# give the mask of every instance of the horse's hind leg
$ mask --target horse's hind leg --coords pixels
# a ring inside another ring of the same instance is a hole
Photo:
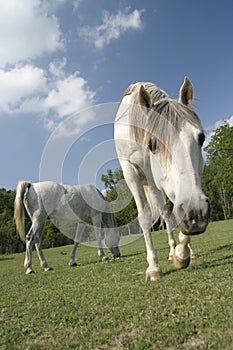
[[[32,225],[29,231],[26,236],[26,251],[24,263],[24,267],[26,268],[26,274],[30,274],[35,272],[32,267],[32,247],[34,242],[33,225]]]
[[[164,220],[166,224],[166,227],[168,239],[168,243],[170,248],[169,253],[168,260],[173,260],[173,256],[175,251],[176,246],[176,242],[172,228],[172,225],[169,216],[169,212],[167,206],[164,207],[166,208],[162,211],[161,215]]]
[[[42,249],[42,238],[43,224],[44,224],[43,222],[39,224],[38,223],[37,232],[35,236],[35,245],[39,259],[41,267],[46,271],[54,270],[49,266],[44,256]]]
[[[175,252],[176,243],[172,229],[171,231],[167,230],[168,239],[168,243],[170,248],[168,259],[169,260],[173,260],[174,250]]]
[[[159,216],[161,216],[164,221],[165,221],[168,238],[168,243],[170,248],[168,260],[172,260],[176,245],[176,243],[172,229],[172,227],[169,216],[169,212],[162,194],[155,186],[144,186],[145,193],[152,210],[154,223],[158,220]]]
[[[83,234],[85,230],[85,225],[83,223],[79,223],[78,221],[77,225],[74,240],[74,245],[70,255],[69,267],[70,266],[74,267],[78,265],[77,264],[75,260],[76,253],[77,249],[78,246],[81,241]]]

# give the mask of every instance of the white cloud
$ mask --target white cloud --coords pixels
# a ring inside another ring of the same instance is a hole
[[[45,10],[49,11],[54,10],[59,7],[65,5],[65,3],[69,1],[70,0],[39,0],[41,1],[41,5]]]
[[[49,114],[51,121],[46,121],[48,127],[51,128],[59,120],[92,105],[94,101],[95,93],[90,89],[86,80],[82,77],[78,71],[68,75],[63,71],[67,60],[63,60],[50,63],[48,72],[32,65],[27,65],[7,71],[0,70],[0,86],[4,86],[4,89],[1,89],[0,100],[0,113],[3,112],[9,114],[31,113],[36,115],[40,114],[48,118]]]
[[[1,89],[0,100],[0,114],[22,114],[29,113],[44,116],[47,127],[52,128],[58,121],[69,115],[93,104],[95,93],[89,87],[87,82],[82,76],[78,70],[68,74],[65,70],[67,62],[67,58],[57,59],[51,62],[48,67],[40,68],[33,64],[33,60],[42,56],[42,54],[56,52],[63,47],[63,40],[58,20],[54,13],[57,8],[65,4],[69,0],[0,0],[0,85]],[[80,1],[73,3],[77,7]]]
[[[215,123],[214,128],[215,129],[221,126],[224,122],[228,122],[230,126],[233,126],[233,116],[230,117],[230,118],[218,121]]]
[[[47,126],[52,133],[51,134],[50,139],[63,139],[69,138],[67,139],[77,140],[77,139],[82,133],[83,128],[87,125],[95,120],[96,116],[95,112],[92,109],[82,110],[81,112],[71,116],[70,118],[65,119],[59,123],[58,124],[54,121],[49,120]],[[82,136],[80,141],[89,141],[89,139]]]
[[[44,106],[47,111],[51,110],[53,112],[60,118],[69,115],[82,109],[88,106],[93,103],[95,94],[93,91],[91,91],[85,79],[80,76],[79,72],[75,72],[74,74],[70,75],[65,78],[61,80],[57,80],[54,87],[50,91],[48,95],[44,100]]]
[[[47,52],[53,52],[63,46],[61,33],[58,20],[54,15],[50,15],[46,6],[43,6],[42,0],[0,0],[0,67],[4,67],[8,64],[15,64],[19,62],[36,58]]]
[[[117,39],[121,36],[127,31],[131,29],[138,30],[142,29],[143,25],[141,17],[144,10],[139,10],[135,9],[132,13],[128,13],[128,8],[124,13],[120,10],[116,15],[112,15],[106,11],[103,12],[103,21],[101,25],[95,27],[85,26],[81,28],[79,32],[80,36],[92,44],[98,49],[102,49],[112,41],[112,40]]]
[[[83,0],[74,0],[73,2],[73,6],[74,10],[77,10],[78,9],[80,5]]]
[[[12,113],[18,110],[24,101],[29,98],[39,93],[42,94],[46,93],[47,89],[47,80],[43,70],[39,68],[35,67],[31,65],[25,65],[25,66],[12,69],[13,70],[0,70],[0,85],[1,89],[0,100],[0,112],[8,113]]]
[[[65,74],[63,70],[67,63],[67,60],[64,56],[62,60],[55,60],[51,62],[50,61],[49,68],[49,72],[56,78],[60,78],[60,79],[64,78]]]

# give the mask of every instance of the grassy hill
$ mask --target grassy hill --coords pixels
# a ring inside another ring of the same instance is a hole
[[[153,236],[164,278],[156,282],[145,283],[145,272],[147,265],[143,236],[128,245],[121,246],[122,257],[120,261],[99,262],[96,249],[81,245],[77,252],[78,267],[71,269],[68,265],[71,246],[43,250],[48,262],[55,271],[45,272],[41,270],[36,253],[33,251],[33,267],[37,273],[27,276],[23,267],[24,254],[20,254],[0,256],[1,293],[0,302],[0,349],[110,349],[171,349],[222,349],[233,349],[232,267],[233,259],[233,220],[211,223],[204,234],[192,238],[192,245],[197,255],[187,270],[176,270],[167,258],[169,252],[166,235],[163,231],[155,232]]]

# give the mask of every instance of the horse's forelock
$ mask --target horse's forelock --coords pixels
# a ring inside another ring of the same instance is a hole
[[[147,122],[145,128],[146,132],[145,132],[143,141],[144,145],[147,145],[149,140],[148,139],[150,134],[153,135],[160,150],[162,155],[166,159],[169,154],[169,150],[171,150],[176,135],[180,132],[181,128],[183,122],[187,122],[199,129],[202,130],[199,117],[197,115],[191,108],[184,105],[173,99],[168,98],[157,102],[152,109],[148,115]]]
[[[167,94],[152,83],[137,83],[132,85],[126,90],[128,95],[132,94],[130,109],[130,129],[131,137],[141,144],[147,147],[152,137],[155,141],[165,159],[166,159],[172,147],[175,135],[179,131],[182,124],[185,121],[202,130],[199,117],[197,115],[191,108],[184,105],[176,100],[170,98]],[[141,85],[144,87],[151,96],[153,103],[153,107],[150,109],[143,107],[139,104],[139,93]]]

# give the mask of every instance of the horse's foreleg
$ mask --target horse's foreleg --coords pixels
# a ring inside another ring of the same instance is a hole
[[[133,196],[135,200],[138,212],[138,219],[144,235],[145,242],[147,253],[147,261],[149,266],[146,271],[146,281],[153,281],[158,279],[162,277],[162,273],[158,265],[158,260],[156,252],[154,248],[152,239],[151,234],[151,228],[155,217],[158,210],[153,210],[150,205],[152,204],[153,200],[151,196],[151,191],[153,192],[152,188],[148,188],[146,189],[143,185],[140,174],[135,166],[131,163],[123,160],[121,164],[127,184],[130,189]],[[154,193],[153,197],[156,197],[156,193]]]
[[[70,255],[70,259],[69,266],[73,267],[77,266],[77,264],[75,260],[76,253],[77,249],[79,243],[78,242],[74,242],[74,245]]]
[[[181,232],[179,232],[179,241],[180,243],[176,246],[173,257],[173,262],[176,268],[180,269],[188,267],[190,263],[190,248],[189,250],[190,237],[189,235],[185,235]]]
[[[109,257],[106,255],[105,254],[103,248],[101,247],[102,248],[98,248],[98,255],[102,260],[103,261],[109,260]]]
[[[95,230],[100,232],[98,234],[97,232],[98,239],[97,237],[98,251],[98,255],[102,260],[103,261],[109,260],[109,257],[105,254],[102,246],[101,235],[101,228],[97,228],[97,230]]]
[[[146,271],[146,281],[153,281],[158,279],[162,277],[162,273],[160,268],[158,265],[158,258],[156,252],[154,248],[151,234],[150,230],[152,223],[152,216],[148,205],[147,202],[144,208],[138,215],[139,222],[144,234],[145,244],[146,244],[147,256],[148,267]]]

